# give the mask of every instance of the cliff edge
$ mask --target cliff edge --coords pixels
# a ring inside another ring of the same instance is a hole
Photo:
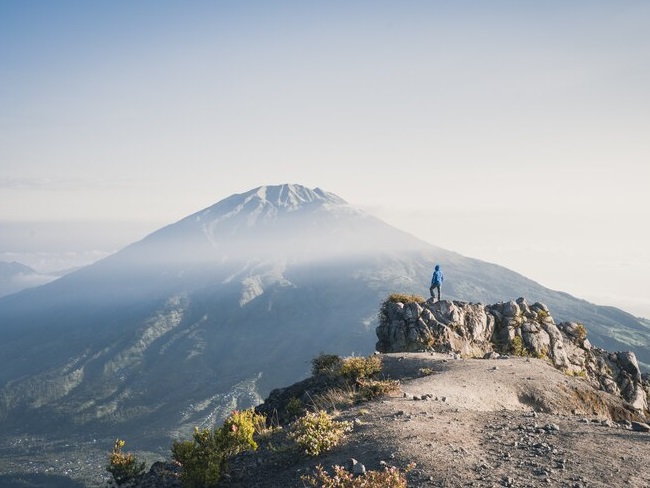
[[[556,324],[547,306],[538,302],[531,305],[523,298],[513,301],[487,305],[456,301],[417,301],[403,295],[392,295],[382,305],[380,312],[380,323],[376,331],[378,339],[376,349],[380,352],[404,352],[425,351],[448,352],[475,358],[497,358],[501,355],[513,355],[542,359],[568,375],[584,378],[593,387],[621,397],[643,415],[648,415],[648,395],[650,385],[641,372],[634,352],[609,352],[591,345],[587,337],[587,330],[583,324],[570,322]]]

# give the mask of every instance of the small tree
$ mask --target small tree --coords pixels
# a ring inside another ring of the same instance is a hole
[[[136,456],[130,453],[124,453],[122,449],[125,445],[125,441],[120,439],[116,439],[112,452],[109,458],[109,463],[106,469],[113,477],[115,483],[120,486],[134,480],[144,472],[145,466],[145,462],[139,462]]]
[[[172,448],[172,458],[181,465],[181,481],[184,487],[194,488],[215,486],[220,479],[228,459],[243,451],[257,449],[257,443],[252,439],[258,428],[265,425],[266,418],[250,409],[242,411],[234,411],[221,427],[213,430],[195,428],[192,441],[174,441]]]
[[[174,441],[172,448],[172,458],[181,465],[180,479],[184,487],[207,487],[214,486],[219,480],[221,476],[223,461],[220,436],[214,431],[207,429],[200,430],[195,428],[192,441]]]

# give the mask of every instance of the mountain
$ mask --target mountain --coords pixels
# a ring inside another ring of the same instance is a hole
[[[113,440],[121,434],[140,447],[167,448],[171,438],[188,436],[194,426],[210,425],[221,420],[231,409],[255,405],[272,389],[304,378],[310,371],[310,359],[320,353],[368,355],[373,350],[378,306],[390,292],[427,293],[432,265],[440,262],[445,272],[444,299],[491,303],[523,297],[549,305],[558,321],[583,322],[593,344],[612,350],[633,350],[642,364],[650,364],[650,330],[648,323],[613,307],[602,307],[544,287],[508,269],[445,250],[411,236],[350,205],[334,194],[297,185],[264,186],[228,198],[155,232],[111,256],[50,283],[0,299],[0,436],[7,438],[34,433],[54,440],[75,436]]]
[[[27,288],[43,285],[54,280],[58,277],[39,273],[30,267],[17,262],[0,262],[0,297],[12,294]]]

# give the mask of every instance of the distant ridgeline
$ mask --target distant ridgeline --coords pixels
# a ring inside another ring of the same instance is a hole
[[[379,325],[376,330],[378,341],[376,347],[379,353],[429,351],[457,353],[465,357],[482,358],[494,358],[504,354],[533,357],[547,360],[554,366],[570,375],[583,377],[595,387],[619,396],[644,415],[648,414],[648,396],[650,392],[650,377],[641,374],[635,354],[631,352],[609,352],[591,345],[587,337],[587,330],[582,324],[570,322],[555,323],[546,305],[540,303],[528,304],[524,298],[509,302],[486,305],[457,301],[424,302],[420,297],[393,294],[381,306]]]

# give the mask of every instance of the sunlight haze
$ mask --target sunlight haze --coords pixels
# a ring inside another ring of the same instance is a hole
[[[437,246],[507,267],[553,289],[650,318],[650,89],[650,2],[640,1],[511,2],[452,1],[250,2],[191,1],[31,2],[3,0],[0,10],[0,261],[19,261],[45,273],[92,262],[231,195],[263,185],[295,183],[331,192],[391,224]]]

